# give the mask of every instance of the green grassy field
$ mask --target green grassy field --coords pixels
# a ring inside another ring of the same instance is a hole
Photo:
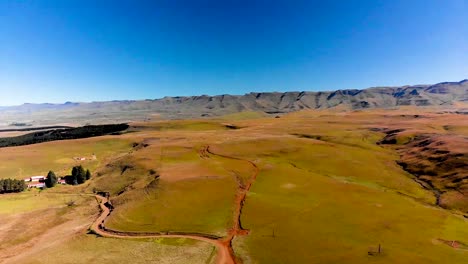
[[[443,263],[462,263],[467,257],[467,251],[456,250],[440,243],[437,239],[454,240],[468,243],[468,224],[466,220],[441,209],[431,206],[436,201],[431,193],[422,189],[404,172],[391,161],[396,160],[395,154],[383,149],[377,153],[368,141],[362,141],[357,145],[351,145],[347,137],[338,137],[333,142],[291,138],[249,141],[218,147],[221,152],[258,160],[261,171],[247,198],[242,219],[243,226],[251,231],[248,236],[236,238],[234,245],[235,251],[247,263]],[[380,256],[368,256],[368,251],[376,250],[381,243],[385,251]],[[342,145],[338,142],[341,138],[345,139]]]
[[[263,118],[267,116],[265,113],[261,112],[247,111],[242,111],[244,112],[235,113],[222,116],[221,115],[221,119],[227,120],[229,121],[248,120],[260,118]]]
[[[225,178],[223,179],[199,179],[179,181],[174,183],[161,181],[156,189],[140,194],[140,198],[135,195],[125,195],[121,199],[129,200],[117,208],[107,223],[109,228],[125,231],[171,231],[194,232],[205,233],[217,235],[225,235],[226,230],[231,222],[232,208],[234,197],[235,182],[231,179]]]
[[[439,209],[428,206],[395,193],[359,184],[348,183],[328,177],[294,168],[288,164],[275,162],[275,164],[268,163],[268,169],[263,169],[248,197],[242,219],[244,227],[251,230],[249,236],[237,238],[235,242],[235,250],[248,263],[417,263],[462,263],[466,260],[467,252],[459,251],[436,242],[438,238],[468,242],[468,225],[466,220]],[[377,256],[368,256],[368,250],[376,250],[378,244],[382,244],[384,254]]]
[[[148,129],[155,131],[161,131],[165,132],[170,131],[195,131],[218,130],[226,130],[227,128],[219,122],[212,120],[176,120],[172,121],[161,121],[149,124],[144,122],[143,126]]]
[[[39,175],[46,175],[49,170],[53,170],[60,175],[68,175],[74,165],[80,164],[94,171],[99,167],[106,164],[107,160],[111,157],[131,150],[131,141],[113,136],[106,136],[89,139],[71,140],[51,142],[20,147],[6,148],[0,149],[0,160],[4,161],[0,165],[0,178],[11,178],[22,179],[30,176]],[[84,157],[90,160],[82,161],[77,161],[73,159],[75,157]],[[95,153],[97,160],[91,159]]]
[[[11,215],[25,213],[38,210],[49,208],[60,208],[65,207],[67,202],[71,200],[80,201],[85,199],[89,199],[89,197],[84,195],[76,194],[71,193],[70,195],[52,193],[45,191],[40,191],[35,189],[31,189],[22,193],[2,195],[0,199],[0,215]],[[53,191],[63,190],[62,188],[58,188]]]
[[[220,235],[224,235],[232,220],[233,202],[237,186],[233,169],[242,170],[242,167],[238,168],[230,167],[218,157],[200,158],[196,148],[185,148],[172,145],[164,148],[163,158],[155,157],[154,159],[162,163],[160,167],[161,175],[160,179],[144,188],[143,191],[139,189],[131,190],[112,200],[118,205],[107,223],[109,228],[125,231],[175,231],[196,232]],[[145,162],[138,167],[144,166]]]
[[[33,190],[18,194],[1,195],[0,200],[0,231],[0,257],[11,256],[29,248],[38,238],[43,240],[42,247],[75,231],[77,227],[81,229],[87,226],[95,213],[95,201],[94,197],[88,195],[74,194],[63,194],[51,193],[43,191]],[[69,206],[70,201],[73,201],[73,205]]]
[[[216,250],[212,245],[188,239],[144,239],[126,240],[102,238],[91,234],[86,234],[86,230],[97,213],[95,198],[91,195],[76,193],[77,189],[71,186],[57,186],[56,188],[39,191],[34,189],[18,194],[0,195],[0,231],[0,255],[3,263],[93,263],[97,261],[101,263],[146,263],[150,262],[165,263],[213,263],[216,258]],[[73,206],[68,205],[70,201],[75,201]]]
[[[214,263],[215,257],[215,248],[208,244],[181,239],[126,240],[107,238],[101,238],[89,235],[82,235],[77,237],[70,242],[47,250],[37,255],[20,259],[17,263],[31,264],[68,263],[106,263],[110,264],[117,263],[165,263],[170,264],[174,263],[183,264],[207,264]]]

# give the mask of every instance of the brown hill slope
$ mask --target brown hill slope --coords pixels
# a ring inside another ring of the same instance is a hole
[[[387,124],[383,131],[386,135],[379,144],[394,146],[400,156],[399,165],[417,178],[414,179],[424,187],[432,191],[436,195],[438,205],[445,208],[458,210],[467,213],[468,209],[468,136],[466,129],[467,118],[461,115],[431,114],[424,115],[402,115],[399,120],[394,117],[394,122]]]

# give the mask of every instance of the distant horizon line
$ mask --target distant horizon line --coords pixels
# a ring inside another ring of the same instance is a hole
[[[314,91],[310,90],[294,91],[279,91],[249,92],[242,94],[219,94],[211,95],[207,94],[193,95],[187,95],[165,96],[157,98],[149,99],[151,98],[129,99],[114,99],[106,100],[80,101],[70,101],[51,103],[52,102],[34,103],[26,102],[18,104],[8,105],[0,105],[0,108],[5,108],[22,106],[27,105],[55,105],[78,104],[89,104],[93,103],[114,102],[126,102],[147,101],[160,100],[166,98],[191,97],[197,97],[206,96],[213,97],[226,95],[235,96],[242,96],[250,94],[267,93],[290,93],[313,92],[313,93],[326,92],[342,91],[351,90],[365,90],[379,88],[405,88],[417,86],[431,86],[440,84],[451,83],[456,83],[460,84],[468,81],[468,78],[460,81],[448,81],[440,82],[432,84],[411,84],[392,86],[373,86],[365,88],[352,88],[329,90],[324,90]]]

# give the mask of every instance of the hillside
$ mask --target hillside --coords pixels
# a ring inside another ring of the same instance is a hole
[[[206,95],[182,97],[167,97],[152,100],[79,103],[68,102],[64,104],[26,104],[19,106],[0,108],[0,127],[12,126],[11,124],[24,124],[36,126],[40,125],[57,124],[58,119],[61,124],[78,124],[83,125],[89,122],[93,124],[115,122],[125,122],[137,119],[143,120],[152,118],[156,115],[169,119],[194,118],[218,116],[245,111],[263,112],[269,114],[279,114],[292,112],[304,109],[325,109],[339,107],[346,109],[391,108],[403,106],[435,106],[449,107],[459,102],[468,102],[468,79],[458,82],[445,82],[432,85],[422,85],[395,87],[377,87],[360,90],[340,90],[324,92],[286,92],[250,93],[243,95],[224,95],[210,96]]]

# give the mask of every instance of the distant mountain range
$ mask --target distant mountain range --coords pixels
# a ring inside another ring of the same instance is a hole
[[[271,114],[278,114],[307,109],[322,109],[340,107],[347,109],[392,108],[403,106],[450,106],[458,102],[468,102],[468,79],[458,82],[445,82],[432,85],[420,85],[396,87],[375,87],[362,90],[354,89],[319,92],[273,92],[251,93],[243,95],[234,95],[167,97],[151,100],[98,102],[84,103],[68,102],[64,104],[26,104],[10,107],[0,107],[0,127],[17,123],[33,125],[41,124],[72,123],[81,123],[118,122],[136,119],[147,118],[151,115],[157,114],[165,118],[195,118],[224,115],[244,111],[256,111]]]

